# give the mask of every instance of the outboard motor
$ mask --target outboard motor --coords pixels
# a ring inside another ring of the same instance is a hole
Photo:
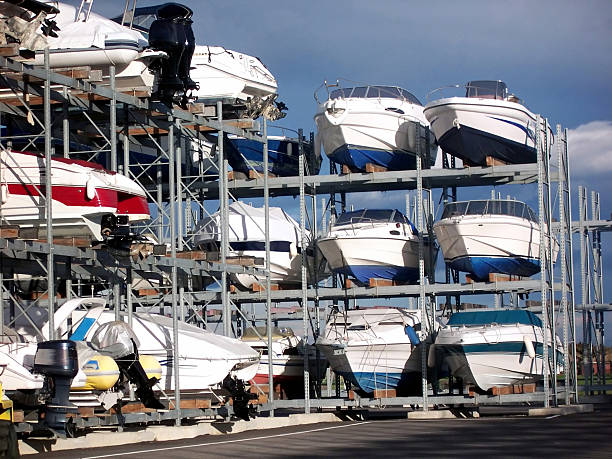
[[[221,385],[224,389],[228,391],[233,401],[233,411],[236,416],[246,421],[250,421],[250,416],[249,401],[257,398],[257,394],[252,394],[247,391],[243,381],[236,378],[235,376],[227,375],[224,379]]]
[[[78,360],[75,342],[68,340],[54,340],[39,343],[34,361],[33,371],[46,376],[46,385],[50,397],[39,417],[39,426],[47,427],[61,435],[71,434],[67,429],[68,420],[67,415],[78,411],[77,407],[69,401],[69,393],[72,380],[78,373]]]
[[[191,60],[195,47],[195,39],[191,25],[192,10],[185,6],[175,3],[168,3],[161,6],[156,13],[157,18],[151,25],[149,29],[149,45],[154,48],[168,53],[168,58],[162,62],[158,91],[162,102],[171,104],[175,93],[179,91],[185,91],[197,88],[197,84],[189,78]]]
[[[145,407],[153,409],[164,409],[165,407],[156,397],[153,392],[152,388],[157,382],[156,378],[148,378],[144,369],[139,361],[138,348],[138,340],[132,329],[125,322],[119,321],[115,321],[101,325],[94,334],[91,340],[91,346],[97,351],[114,359],[118,366],[123,380],[127,380],[136,385],[136,394]]]

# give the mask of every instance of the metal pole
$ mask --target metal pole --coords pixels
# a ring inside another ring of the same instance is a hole
[[[175,139],[174,132],[175,128],[174,119],[170,117],[170,125],[168,129],[168,147],[169,167],[170,213],[170,243],[172,262],[172,290],[171,294],[172,308],[173,340],[173,367],[175,406],[176,418],[175,422],[177,426],[181,425],[180,395],[179,354],[178,340],[179,336],[178,330],[179,328],[177,306],[177,287],[178,281],[176,259],[176,222],[175,217],[176,213],[175,178]]]
[[[552,235],[552,194],[550,180],[550,143],[549,139],[550,133],[550,128],[547,118],[544,121],[544,139],[543,156],[546,167],[545,171],[546,177],[546,217],[547,263],[547,278],[550,301],[550,305],[548,305],[549,321],[549,328],[552,355],[547,355],[546,363],[546,367],[550,369],[552,374],[549,374],[554,406],[558,406],[557,376],[556,378],[557,360],[556,325],[555,298],[555,288],[553,262],[554,246],[555,241]],[[546,338],[547,331],[545,330],[544,337]],[[545,339],[545,343],[549,342]],[[545,345],[547,351],[548,346]]]
[[[429,331],[426,305],[425,288],[424,255],[424,238],[423,234],[425,229],[423,211],[423,202],[422,159],[421,144],[420,140],[421,136],[421,128],[419,124],[415,122],[416,154],[417,188],[417,224],[419,235],[418,253],[419,257],[419,306],[421,313],[421,328],[422,332],[421,355],[422,386],[423,400],[423,410],[428,412],[428,392],[427,369],[427,347],[425,344],[426,337]]]
[[[63,145],[63,155],[65,158],[69,158],[69,119],[68,102],[64,102],[63,113],[62,127]],[[68,97],[68,88],[64,86],[62,91],[65,101]]]
[[[267,121],[265,117],[263,119],[263,154],[264,168],[263,172],[264,188],[264,198],[265,254],[265,267],[266,301],[266,330],[268,353],[268,399],[270,406],[270,416],[274,417],[274,393],[273,370],[272,331],[271,298],[270,254],[270,230],[269,207],[269,157],[267,133]]]
[[[117,143],[116,120],[116,96],[115,67],[111,65],[109,69],[109,73],[110,87],[112,92],[112,96],[110,102],[110,140],[111,166],[111,170],[115,172],[117,171]]]
[[[227,164],[224,155],[224,150],[222,106],[222,102],[217,102],[217,113],[218,119],[221,124],[221,128],[218,132],[218,143],[217,147],[218,155],[219,185],[219,197],[221,234],[220,254],[222,267],[221,280],[221,290],[223,317],[223,331],[225,336],[231,336],[231,321],[229,301],[229,294],[227,286],[227,273],[225,268],[227,259],[229,239],[228,226]]]
[[[45,193],[46,215],[47,219],[46,226],[46,238],[49,245],[49,252],[47,256],[48,302],[48,317],[49,337],[52,341],[56,337],[54,316],[55,310],[55,287],[54,264],[54,252],[52,216],[52,159],[51,136],[51,118],[50,95],[50,79],[51,75],[49,61],[49,47],[44,49],[44,67],[45,71],[44,92],[44,103],[45,155]]]
[[[300,193],[300,223],[301,245],[301,268],[303,323],[303,338],[304,360],[304,397],[305,413],[310,413],[310,383],[309,360],[309,347],[308,343],[309,333],[307,268],[307,257],[306,253],[307,243],[305,225],[306,214],[305,197],[305,186],[304,173],[305,163],[303,143],[303,129],[298,129],[299,149],[299,163]]]

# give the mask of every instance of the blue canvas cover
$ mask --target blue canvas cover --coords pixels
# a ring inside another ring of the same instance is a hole
[[[518,323],[528,325],[542,326],[541,319],[531,312],[524,310],[484,310],[482,311],[476,311],[458,312],[453,314],[448,321],[448,325],[455,326],[464,325],[468,326],[473,325],[473,326],[482,325],[493,323],[502,324],[514,324]]]

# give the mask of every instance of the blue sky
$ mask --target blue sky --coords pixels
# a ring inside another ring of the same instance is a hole
[[[609,141],[612,137],[612,1],[512,1],[442,1],[414,2],[394,0],[379,2],[351,1],[205,1],[183,1],[194,10],[194,30],[197,44],[219,45],[259,57],[278,79],[280,99],[289,107],[288,116],[278,124],[307,132],[316,129],[312,118],[316,109],[313,92],[326,79],[345,78],[360,82],[399,85],[409,90],[425,103],[429,90],[474,79],[503,79],[512,91],[524,100],[532,112],[548,117],[553,126],[558,123],[570,130],[570,148],[573,194],[577,195],[577,185],[584,185],[601,193],[603,217],[609,219],[612,209],[612,148]],[[124,0],[107,0],[94,3],[95,11],[107,16],[120,15]],[[536,187],[509,186],[500,191],[528,201],[535,206]],[[459,191],[459,199],[490,196],[489,188]],[[604,276],[612,270],[608,241],[612,235],[604,234]],[[403,208],[404,194],[385,195],[386,205]],[[356,205],[381,199],[375,194],[353,198]],[[161,3],[140,0],[139,7]],[[281,205],[296,206],[295,200],[284,200]],[[604,293],[611,286],[604,282]],[[610,302],[611,296],[605,293],[605,300]]]

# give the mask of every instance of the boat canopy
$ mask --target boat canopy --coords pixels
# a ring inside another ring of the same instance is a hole
[[[505,83],[499,80],[475,80],[467,83],[466,88],[466,97],[477,98],[497,99],[504,100],[508,97],[508,89]]]
[[[542,320],[530,311],[522,310],[483,310],[479,311],[458,312],[453,314],[450,318],[447,325],[452,326],[458,326],[462,325],[471,326],[480,326],[494,323],[499,324],[518,324],[532,325],[542,327]]]
[[[361,86],[357,87],[336,89],[330,93],[329,99],[346,98],[390,98],[394,99],[405,100],[413,104],[422,106],[421,102],[412,94],[408,91],[402,88],[394,86]]]
[[[265,340],[267,336],[267,326],[258,326],[256,327],[250,327],[245,330],[241,338],[244,341],[258,341]],[[271,330],[272,330],[272,338],[277,339],[295,336],[293,330],[287,327],[280,328],[280,327],[273,326]]]
[[[340,215],[336,221],[335,226],[339,226],[362,223],[372,223],[377,222],[388,223],[392,222],[410,225],[415,235],[418,234],[417,230],[409,219],[397,209],[361,209],[356,211],[346,212]]]
[[[533,210],[523,202],[512,200],[475,200],[473,201],[468,201],[447,203],[444,208],[442,219],[466,215],[505,215],[523,218],[537,223],[538,219]]]

